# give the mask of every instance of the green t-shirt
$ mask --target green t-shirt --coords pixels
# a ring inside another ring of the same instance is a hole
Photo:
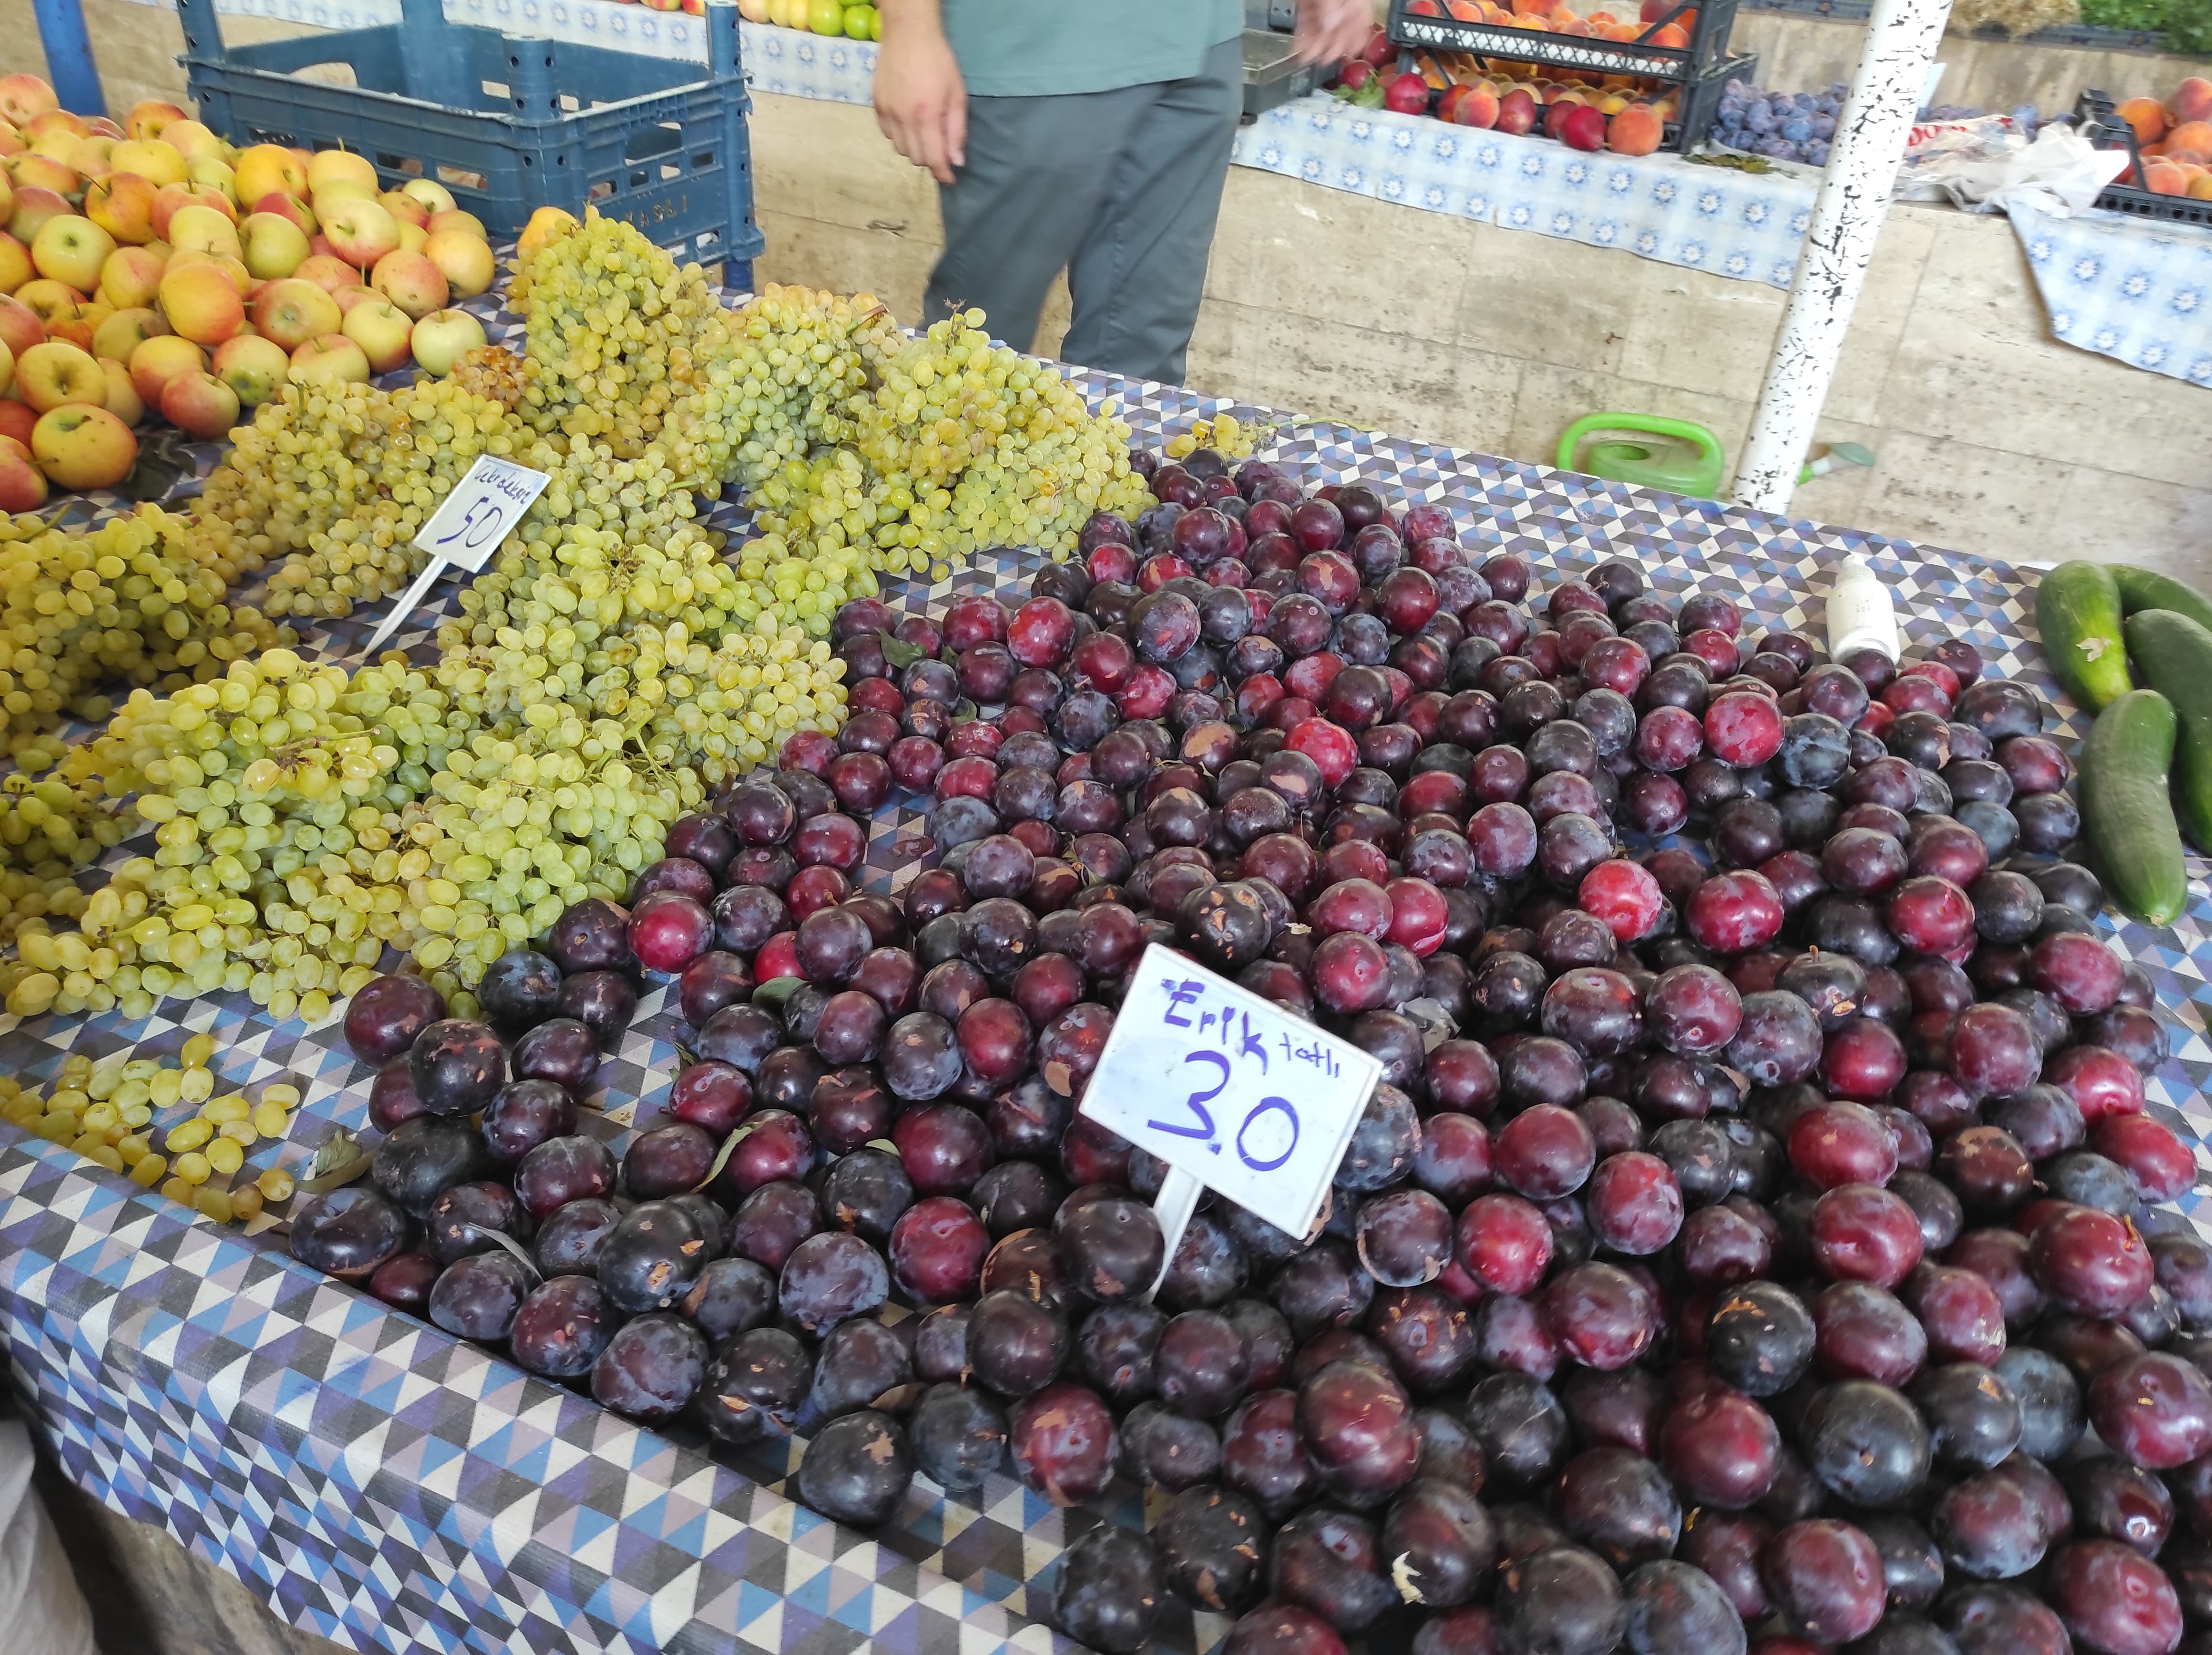
[[[1243,26],[1243,0],[943,0],[944,25],[970,95],[1028,96],[1090,93],[1188,77],[1198,72],[1209,47],[1237,37]]]

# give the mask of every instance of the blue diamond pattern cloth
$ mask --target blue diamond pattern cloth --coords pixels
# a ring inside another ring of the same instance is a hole
[[[1636,157],[1577,151],[1556,142],[1350,106],[1316,92],[1267,112],[1237,135],[1236,162],[1416,209],[1606,247],[1720,276],[1788,288],[1811,214],[1817,180],[1778,173],[1757,175],[1693,163],[1667,153]]]
[[[2017,205],[2008,210],[2057,338],[2073,346],[2195,385],[2212,388],[2212,231],[2187,224],[2166,223],[2094,209],[2068,218]]]

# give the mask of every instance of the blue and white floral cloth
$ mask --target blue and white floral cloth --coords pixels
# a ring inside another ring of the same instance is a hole
[[[1238,133],[1233,156],[1237,163],[1414,208],[1631,252],[1720,276],[1789,288],[1812,209],[1818,179],[1776,173],[1759,175],[1692,163],[1667,153],[1634,158],[1574,150],[1557,142],[1347,105],[1318,92],[1269,111]]]
[[[2192,384],[2212,388],[2212,232],[2189,225],[2163,223],[2096,209],[2066,218],[2015,205],[2008,212],[2050,315],[2053,334],[2063,343]]]

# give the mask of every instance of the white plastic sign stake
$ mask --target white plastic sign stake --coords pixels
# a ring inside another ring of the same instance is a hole
[[[1378,1058],[1157,943],[1140,960],[1079,1111],[1166,1162],[1170,1170],[1154,1203],[1171,1262],[1202,1187],[1210,1187],[1292,1235],[1311,1229],[1382,1067]]]
[[[453,564],[478,573],[550,482],[550,475],[488,455],[479,456],[415,537],[413,543],[428,553],[430,560],[411,586],[396,602],[367,645],[365,654],[371,660],[404,619],[411,615],[444,571]]]

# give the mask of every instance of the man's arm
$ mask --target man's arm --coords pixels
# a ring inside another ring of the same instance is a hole
[[[1300,0],[1294,39],[1296,56],[1304,63],[1329,62],[1350,58],[1362,52],[1373,34],[1376,24],[1372,0]]]
[[[955,170],[964,164],[965,90],[958,66],[944,33],[939,0],[881,0],[882,40],[873,83],[873,101],[880,129],[903,156],[930,172],[942,185],[952,184]]]

